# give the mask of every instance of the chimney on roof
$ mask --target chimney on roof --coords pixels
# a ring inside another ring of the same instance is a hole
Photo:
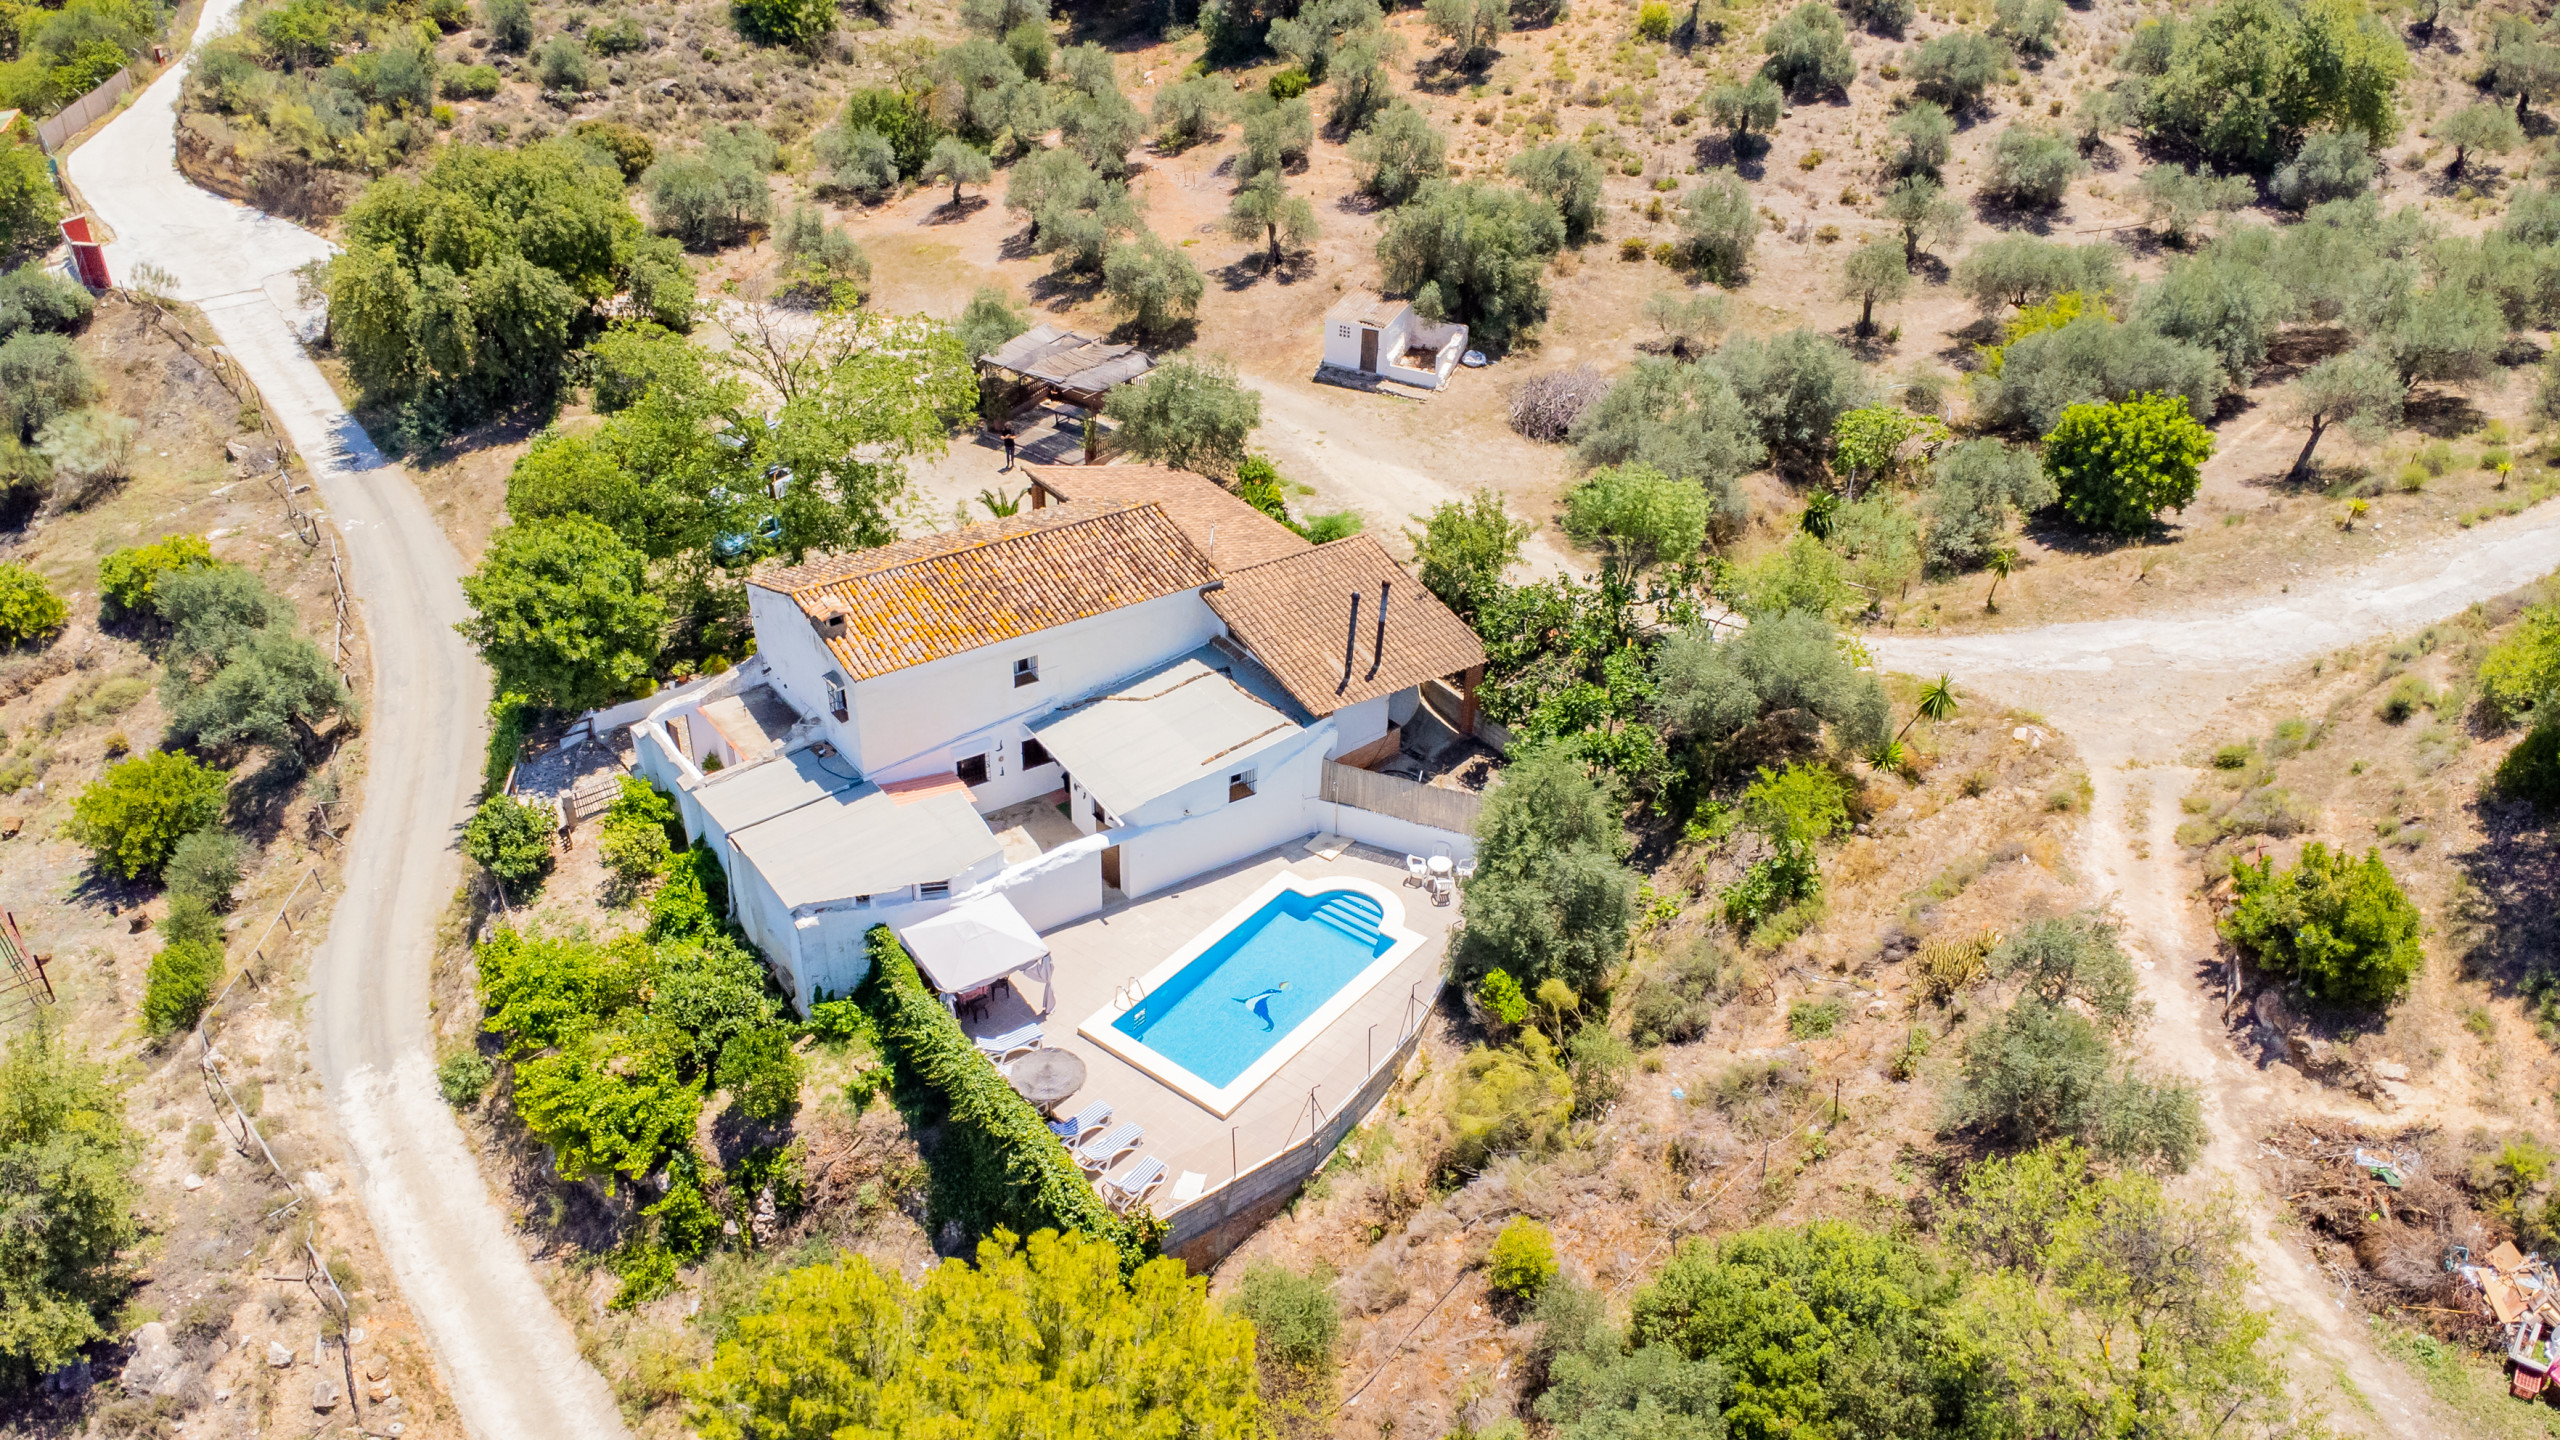
[[[816,627],[823,638],[830,640],[842,638],[846,632],[848,617],[845,611],[838,609],[833,609],[824,614],[817,622]]]
[[[1382,665],[1384,640],[1386,634],[1391,582],[1382,578],[1380,586],[1380,596],[1376,619],[1376,635],[1372,663],[1367,673],[1367,678],[1374,678]]]
[[[1356,658],[1356,647],[1360,616],[1360,608],[1363,595],[1358,591],[1353,591],[1350,596],[1351,604],[1347,634],[1343,677],[1337,688],[1337,694],[1347,690]]]

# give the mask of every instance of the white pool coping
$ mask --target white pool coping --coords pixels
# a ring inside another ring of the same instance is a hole
[[[1232,1114],[1256,1089],[1316,1039],[1426,941],[1426,937],[1403,927],[1404,903],[1391,889],[1364,879],[1344,877],[1311,882],[1286,870],[1273,877],[1139,979],[1137,997],[1121,996],[1079,1024],[1077,1033],[1223,1119]],[[1219,1087],[1114,1026],[1116,1021],[1285,890],[1316,898],[1343,892],[1357,893],[1381,904],[1380,933],[1393,942],[1376,961],[1349,979],[1324,1005],[1283,1035],[1230,1083]]]

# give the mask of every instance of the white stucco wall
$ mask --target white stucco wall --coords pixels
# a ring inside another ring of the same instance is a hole
[[[755,632],[758,655],[768,663],[767,681],[801,714],[818,719],[825,738],[850,756],[853,724],[836,721],[828,707],[824,674],[841,669],[806,616],[789,596],[753,585],[747,587],[751,623]]]
[[[1361,368],[1361,331],[1365,328],[1359,321],[1347,319],[1330,319],[1325,322],[1324,362],[1341,368],[1356,371]],[[1378,368],[1382,370],[1390,355],[1402,348],[1416,318],[1410,308],[1405,308],[1384,327],[1379,327]]]
[[[1328,757],[1336,757],[1384,738],[1392,716],[1392,702],[1396,696],[1380,696],[1337,711],[1330,717],[1337,731],[1334,741],[1327,751]]]
[[[1280,761],[1256,759],[1257,793],[1248,799],[1226,802],[1227,779],[1221,774],[1140,809],[1158,826],[1121,843],[1121,891],[1132,897],[1151,893],[1314,832],[1307,806],[1317,792],[1327,746],[1322,737]],[[1217,803],[1208,803],[1213,789]]]

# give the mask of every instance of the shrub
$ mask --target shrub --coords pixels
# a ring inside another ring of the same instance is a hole
[[[1661,0],[1646,0],[1639,8],[1634,31],[1639,39],[1658,42],[1667,40],[1672,32],[1674,22],[1672,8]]]
[[[1525,1216],[1516,1216],[1508,1221],[1493,1243],[1487,1259],[1488,1286],[1496,1293],[1524,1301],[1534,1301],[1559,1272],[1552,1233],[1544,1224]]]
[[[2159,1162],[2172,1170],[2184,1170],[2201,1150],[2204,1132],[2199,1098],[2193,1087],[2174,1081],[2155,1086],[2119,1069],[2101,1030],[2092,1021],[2064,1007],[2024,998],[1997,1019],[1967,1036],[1960,1082],[1948,1098],[1950,1124],[1979,1126],[2012,1145],[2029,1146],[2057,1138],[2077,1139],[2113,1159]]]
[[[2378,172],[2378,165],[2360,129],[2313,133],[2291,160],[2275,171],[2270,188],[2277,201],[2287,208],[2299,211],[2333,201],[2363,196]]]
[[[1928,566],[1941,570],[1969,570],[1981,564],[2004,536],[2010,510],[2028,515],[2057,501],[2060,492],[2031,451],[1994,439],[1976,439],[1944,447],[1934,463],[1925,554]]]
[[[1740,334],[1725,341],[1709,363],[1726,377],[1746,412],[1755,418],[1761,439],[1780,462],[1809,467],[1827,454],[1839,416],[1867,404],[1873,392],[1865,371],[1832,337],[1799,327],[1768,338]]]
[[[1589,238],[1598,228],[1603,176],[1598,160],[1582,145],[1561,141],[1519,153],[1508,162],[1507,173],[1531,193],[1540,196],[1556,209],[1563,222],[1567,241],[1577,244]]]
[[[1718,641],[1705,626],[1681,631],[1664,644],[1657,666],[1659,697],[1666,729],[1674,735],[1695,737],[1723,757],[1794,750],[1811,745],[1828,726],[1838,744],[1860,753],[1885,739],[1891,712],[1880,683],[1844,656],[1832,625],[1821,613],[1808,611],[1773,588],[1750,598],[1755,608],[1745,629],[1730,641]]]
[[[1845,88],[1855,75],[1858,67],[1847,46],[1844,27],[1835,9],[1820,0],[1807,0],[1771,23],[1763,36],[1762,47],[1768,55],[1765,71],[1802,101]]]
[[[636,893],[661,877],[672,855],[665,829],[661,824],[609,819],[599,832],[599,855],[616,886],[625,894]]]
[[[812,140],[812,148],[827,172],[825,181],[833,187],[863,195],[877,195],[895,186],[901,173],[898,158],[891,142],[878,131],[867,127],[851,129],[838,125],[821,130]]]
[[[1534,527],[1509,515],[1499,491],[1484,487],[1464,501],[1444,501],[1425,518],[1422,532],[1405,531],[1420,579],[1429,590],[1463,618],[1471,619],[1504,593],[1504,575],[1519,561],[1521,548]]]
[[[738,34],[753,43],[815,53],[836,24],[836,7],[832,0],[732,0],[731,23]]]
[[[1843,1018],[1843,1008],[1837,1000],[1791,1002],[1787,1016],[1787,1028],[1791,1038],[1801,1040],[1827,1037],[1835,1031]]]
[[[1737,480],[1769,458],[1751,414],[1722,368],[1649,358],[1638,361],[1575,419],[1572,433],[1580,462],[1594,466],[1640,464],[1676,478],[1702,483],[1715,505],[1717,528],[1728,533],[1749,520],[1749,503]]]
[[[1924,41],[1914,53],[1908,69],[1919,95],[1957,113],[1972,107],[1988,87],[1998,79],[2008,62],[2002,46],[1979,32],[1958,27]]]
[[[39,250],[55,242],[64,212],[60,194],[37,146],[21,143],[0,144],[0,258]]]
[[[1341,1306],[1327,1280],[1294,1272],[1267,1255],[1251,1261],[1225,1306],[1229,1314],[1251,1321],[1260,1355],[1304,1372],[1323,1373],[1332,1367],[1342,1322]]]
[[[248,849],[236,835],[210,825],[183,836],[173,848],[163,874],[169,895],[190,897],[215,910],[227,909],[245,871]]]
[[[1916,16],[1917,6],[1914,0],[1849,0],[1846,8],[1850,18],[1876,34],[1899,39]]]
[[[0,276],[0,340],[23,330],[66,332],[79,329],[92,315],[95,303],[86,289],[45,270],[39,262],[30,262]]]
[[[1505,972],[1497,968],[1487,972],[1477,986],[1474,996],[1487,1016],[1503,1026],[1516,1027],[1528,1017],[1529,1002],[1516,981]]]
[[[537,49],[534,56],[535,73],[544,89],[569,92],[582,92],[593,88],[593,76],[588,54],[583,45],[565,35],[554,35]]]
[[[0,340],[0,435],[12,440],[32,438],[60,419],[91,403],[100,393],[99,385],[71,341],[66,336],[27,330]],[[0,147],[0,155],[27,146]]]
[[[481,23],[493,46],[503,50],[522,52],[531,45],[533,37],[533,21],[529,0],[480,0]]]
[[[1179,81],[1160,90],[1153,105],[1151,118],[1158,128],[1158,144],[1168,151],[1178,151],[1216,138],[1225,130],[1226,87],[1205,75],[1194,79]],[[1272,94],[1278,99],[1295,98],[1279,94],[1279,77],[1274,77]],[[1304,77],[1301,73],[1297,93],[1304,93]]]
[[[2074,147],[2061,136],[2039,126],[2013,123],[2002,132],[1995,144],[1986,190],[2005,197],[2014,206],[2048,209],[2060,203],[2068,187],[2085,166]]]
[[[2493,777],[2495,788],[2504,798],[2529,802],[2543,814],[2560,813],[2560,718],[2537,724],[2503,757]]]
[[[215,565],[208,541],[201,535],[175,534],[148,545],[127,547],[109,553],[99,561],[99,580],[102,608],[110,620],[131,614],[155,618],[158,614],[156,586],[166,576]]]
[[[496,67],[486,64],[451,66],[444,71],[440,84],[441,93],[448,99],[479,100],[494,98],[501,88],[502,78]]]
[[[446,1057],[437,1068],[438,1089],[449,1105],[459,1109],[476,1104],[496,1078],[493,1063],[475,1050],[460,1050]]]
[[[1444,1162],[1452,1175],[1476,1174],[1497,1155],[1516,1153],[1531,1157],[1547,1154],[1561,1143],[1573,1108],[1572,1080],[1554,1058],[1553,1047],[1544,1034],[1534,1029],[1522,1032],[1517,1047],[1475,1047],[1460,1062],[1456,1086],[1449,1102],[1450,1146]]]
[[[527,886],[548,872],[552,864],[552,835],[556,825],[555,815],[547,805],[516,801],[504,794],[494,794],[484,801],[464,827],[462,852],[511,889]]]
[[[637,52],[647,45],[647,32],[636,17],[626,12],[602,24],[591,27],[587,33],[587,44],[597,54],[614,57]],[[577,129],[582,130],[587,122],[582,122]]]
[[[718,1051],[716,1077],[720,1086],[731,1094],[736,1111],[767,1126],[786,1124],[798,1107],[805,1066],[793,1047],[791,1033],[780,1025],[763,1025],[743,1029],[729,1038]]]
[[[212,998],[223,969],[225,955],[216,941],[191,940],[167,944],[153,956],[148,968],[141,1015],[147,1029],[156,1039],[195,1025]]]
[[[0,645],[19,645],[50,636],[61,628],[67,618],[69,608],[42,577],[19,562],[0,563]]]
[[[2065,509],[2079,522],[2121,535],[2146,531],[2162,508],[2182,509],[2196,494],[2201,464],[2213,453],[2212,436],[2189,415],[2186,403],[2175,396],[2148,395],[2106,405],[2086,404],[2070,406],[2046,441],[2045,467],[2059,489]]]
[[[1563,979],[1582,994],[1597,993],[1608,970],[1624,956],[1635,880],[1618,861],[1621,832],[1608,796],[1571,759],[1548,750],[1514,762],[1503,785],[1490,794],[1478,825],[1478,872],[1461,893],[1461,925],[1453,947],[1461,974],[1472,977],[1500,968],[1529,989],[1550,978]]]
[[[879,926],[869,934],[870,972],[854,996],[878,1027],[885,1058],[897,1073],[900,1094],[921,1094],[948,1137],[934,1152],[929,1210],[934,1224],[956,1219],[965,1229],[982,1231],[1001,1226],[1018,1232],[1052,1229],[1080,1233],[1117,1247],[1124,1269],[1143,1264],[1158,1242],[1163,1225],[1146,1212],[1123,1216],[1108,1209],[1039,1115],[986,1061],[925,982],[892,932]]]
[[[2374,849],[2360,861],[2315,841],[2306,843],[2296,865],[2279,873],[2271,856],[2234,867],[2235,903],[2219,925],[2223,936],[2270,971],[2297,979],[2313,997],[2346,1006],[2384,1007],[2402,997],[2423,962],[2424,921]]]
[[[1718,170],[1701,179],[1682,198],[1681,228],[1688,259],[1708,278],[1730,288],[1741,283],[1748,270],[1756,240],[1762,226],[1747,186],[1732,171]]]
[[[183,838],[213,823],[220,816],[230,772],[205,766],[189,755],[178,752],[158,752],[118,762],[74,799],[69,834],[89,851],[96,867],[129,880],[158,876]]]

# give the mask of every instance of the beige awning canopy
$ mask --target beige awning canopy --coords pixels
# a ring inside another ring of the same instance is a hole
[[[1050,949],[1008,899],[996,892],[963,903],[900,930],[900,938],[928,982],[947,998],[985,987],[1016,973],[1030,973],[1044,983],[1043,1015],[1050,1009]]]

